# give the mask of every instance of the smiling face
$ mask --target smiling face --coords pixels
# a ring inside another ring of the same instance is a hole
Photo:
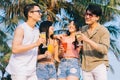
[[[76,32],[76,28],[74,24],[74,20],[73,22],[72,20],[68,26],[68,27],[70,33]]]
[[[36,22],[41,20],[41,18],[42,14],[40,8],[38,6],[34,6],[34,8],[30,11],[29,12],[29,16],[36,21]]]
[[[85,23],[89,25],[91,25],[95,23],[99,20],[99,16],[97,16],[88,10],[87,10],[85,14]]]
[[[55,27],[51,26],[49,28],[49,32],[50,36],[52,34],[54,34],[54,28]]]
[[[96,22],[97,24],[100,18],[101,15],[102,17],[102,10],[100,6],[95,4],[89,4],[87,8],[86,9],[85,16],[84,14],[85,19],[85,23],[89,25],[94,25]]]

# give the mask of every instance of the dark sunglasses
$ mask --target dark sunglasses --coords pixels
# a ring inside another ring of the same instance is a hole
[[[43,13],[43,11],[39,10],[35,10],[33,11],[29,11],[33,13],[34,12]]]
[[[91,13],[87,13],[86,11],[85,16],[93,17],[95,15]]]

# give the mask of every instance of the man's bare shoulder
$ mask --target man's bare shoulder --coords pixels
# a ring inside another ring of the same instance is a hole
[[[24,23],[21,24],[19,24],[16,28],[15,30],[23,30],[24,26],[23,27]]]
[[[14,34],[21,33],[23,33],[24,29],[22,24],[21,24],[17,26],[15,30]]]

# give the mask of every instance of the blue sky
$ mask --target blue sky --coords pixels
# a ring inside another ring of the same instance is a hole
[[[120,80],[120,61],[117,60],[114,54],[114,52],[113,54],[110,50],[108,57],[109,55],[109,60],[110,66],[111,64],[114,71],[114,73],[109,70],[108,73],[108,80]],[[119,38],[119,40],[120,40],[120,39]]]

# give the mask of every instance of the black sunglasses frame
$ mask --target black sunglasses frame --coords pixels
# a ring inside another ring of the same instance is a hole
[[[87,13],[87,12],[83,15],[88,16],[88,14],[91,18],[92,17],[95,15],[92,13]]]
[[[41,10],[36,10],[32,11],[29,11],[33,13],[34,12],[43,13],[43,11]]]

